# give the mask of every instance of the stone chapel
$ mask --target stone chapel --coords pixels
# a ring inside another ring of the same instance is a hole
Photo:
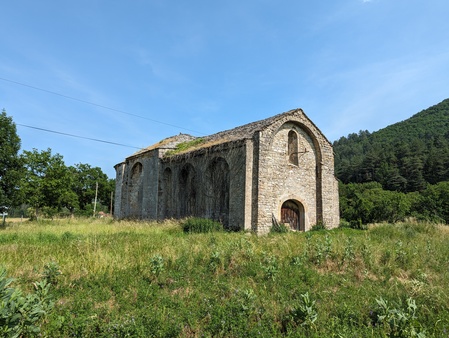
[[[332,145],[301,109],[295,109],[275,116],[205,137],[195,137],[185,134],[170,137],[133,154],[116,166],[115,218],[161,220],[171,218],[179,219],[191,216],[208,218],[220,221],[227,229],[251,231],[261,234],[269,232],[274,222],[282,223],[297,231],[309,231],[314,224],[323,223],[328,229],[339,226],[339,207],[338,184],[334,174],[334,158]]]

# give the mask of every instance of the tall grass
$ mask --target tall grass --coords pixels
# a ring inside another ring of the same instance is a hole
[[[429,337],[442,337],[449,329],[449,297],[447,292],[449,245],[449,232],[447,227],[419,223],[385,224],[362,231],[347,229],[326,230],[303,233],[272,234],[260,237],[247,233],[216,232],[205,234],[184,233],[179,223],[170,221],[162,223],[124,222],[85,219],[13,224],[0,232],[0,258],[9,275],[15,277],[17,286],[29,289],[49,261],[57,265],[62,273],[53,289],[56,304],[53,312],[43,325],[41,334],[54,337],[125,337],[171,336],[196,337],[205,336],[238,337],[242,336],[357,337],[407,336],[411,331]],[[397,326],[386,325],[381,316],[410,315],[406,304],[416,304],[412,319]]]

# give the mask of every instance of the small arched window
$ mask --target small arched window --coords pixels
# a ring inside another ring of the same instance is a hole
[[[133,184],[137,184],[139,180],[143,170],[143,167],[141,163],[139,162],[138,162],[132,167],[131,174],[131,183]]]
[[[290,130],[288,134],[288,159],[289,163],[296,165],[298,165],[298,137],[297,133],[293,130]]]

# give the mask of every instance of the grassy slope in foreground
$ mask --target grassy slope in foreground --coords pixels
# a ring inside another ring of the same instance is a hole
[[[280,234],[261,237],[243,233],[185,234],[177,222],[163,224],[81,220],[15,224],[0,232],[0,257],[10,276],[17,278],[14,287],[30,291],[32,282],[39,279],[44,263],[57,261],[62,273],[53,289],[56,305],[54,310],[42,326],[42,335],[56,337],[80,336],[85,337],[138,336],[224,336],[300,336],[315,337],[350,336],[378,337],[396,332],[397,336],[411,336],[411,331],[426,332],[427,337],[442,337],[449,328],[449,297],[447,293],[449,245],[449,228],[423,224],[378,225],[367,231],[341,230]],[[381,311],[394,317],[396,312],[404,316],[393,325],[378,320]],[[390,311],[378,304],[381,299],[386,301]],[[407,299],[415,301],[416,310],[411,309]]]

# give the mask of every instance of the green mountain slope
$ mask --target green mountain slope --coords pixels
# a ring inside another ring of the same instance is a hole
[[[408,192],[422,190],[429,183],[433,184],[443,181],[449,181],[449,98],[440,103],[416,114],[404,121],[397,123],[375,132],[361,131],[357,134],[353,133],[334,142],[336,176],[344,183],[358,183],[375,181],[381,183],[384,189]]]

